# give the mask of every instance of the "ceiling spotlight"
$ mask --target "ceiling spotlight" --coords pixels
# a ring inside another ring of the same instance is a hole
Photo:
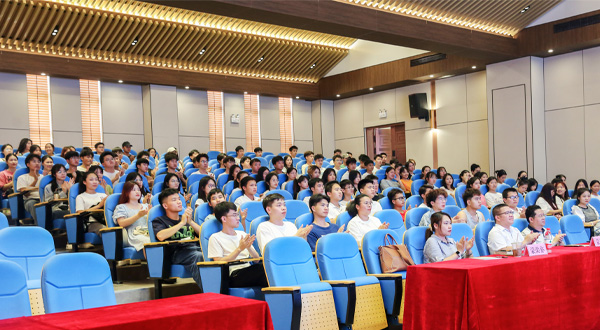
[[[57,35],[59,31],[59,27],[57,25],[53,30],[51,34],[52,36],[56,36]]]
[[[297,96],[294,98],[298,99],[301,97]]]
[[[185,89],[189,89],[190,87],[189,86],[185,86]]]
[[[123,83],[123,80],[118,80],[118,83]]]
[[[474,65],[470,68],[475,69],[478,67]]]
[[[341,94],[336,94],[336,98],[337,96],[339,99],[340,95]]]
[[[244,90],[244,94],[247,94],[246,90],[245,92]]]
[[[523,8],[520,12],[520,13],[524,13],[531,8],[529,7],[531,6],[527,6]]]
[[[553,49],[549,49],[548,52],[549,53],[553,53],[554,50]]]
[[[264,55],[262,56],[258,59],[258,63],[260,63],[264,60],[265,56]]]
[[[41,75],[43,76],[47,76],[45,75],[47,74],[42,72]]]
[[[317,64],[315,63],[313,63],[310,67],[310,69],[314,69],[315,68]]]
[[[202,49],[199,53],[199,55],[203,55],[206,51],[206,47]]]
[[[433,78],[435,76],[432,74],[428,76],[431,78]]]
[[[369,90],[372,91],[373,91],[373,87],[370,87]]]
[[[132,41],[131,45],[134,46],[138,43],[138,37],[134,37],[136,38]]]

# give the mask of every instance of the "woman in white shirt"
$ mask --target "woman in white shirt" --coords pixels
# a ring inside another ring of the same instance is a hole
[[[17,180],[17,191],[24,192],[24,207],[31,215],[34,221],[34,225],[37,225],[37,219],[35,209],[35,204],[40,202],[39,185],[42,177],[39,173],[41,165],[41,157],[36,154],[30,153],[25,160],[26,165],[29,170],[29,173],[19,176]]]
[[[580,217],[584,224],[590,224],[594,226],[594,236],[600,235],[600,226],[599,213],[593,206],[589,204],[591,197],[590,191],[586,188],[579,188],[575,194],[577,200],[577,204],[572,206],[572,213]]]
[[[145,243],[150,243],[150,239],[148,229],[148,220],[147,216],[149,209],[148,203],[149,195],[144,199],[144,203],[139,202],[142,196],[139,186],[133,182],[125,182],[117,205],[113,214],[113,221],[120,226],[126,229],[127,233],[127,239],[126,246],[132,246],[138,251],[142,250]]]
[[[488,191],[485,195],[486,203],[488,208],[492,209],[495,205],[499,204],[502,204],[503,202],[502,194],[497,192],[496,191],[498,185],[498,181],[496,177],[492,176],[488,178],[487,183]]]
[[[453,197],[455,197],[454,179],[451,174],[447,173],[442,178],[442,189],[444,189],[447,193]]]
[[[557,207],[562,210],[564,202],[565,201],[570,198],[568,193],[568,189],[564,181],[559,181],[554,184],[555,188],[555,202]]]
[[[292,184],[293,186],[293,183],[297,176],[297,170],[291,166],[284,171],[286,173],[287,177],[287,181],[282,184],[281,189],[286,189],[286,185],[288,184]]]
[[[544,213],[544,214],[557,217],[559,220],[562,216],[562,208],[558,208],[555,202],[555,186],[551,183],[546,183],[542,188],[539,196],[536,201],[536,205],[540,206]]]
[[[352,236],[356,239],[359,246],[361,246],[363,236],[369,231],[377,229],[386,229],[389,227],[389,223],[383,223],[377,218],[373,216],[370,216],[372,205],[372,200],[365,194],[359,194],[356,198],[347,204],[346,209],[351,216],[353,217],[348,224],[348,230]]]
[[[87,220],[87,232],[92,232],[98,234],[100,230],[106,226],[98,221],[103,221],[104,214],[98,211],[104,210],[104,206],[107,196],[105,193],[100,193],[96,192],[99,182],[98,176],[92,172],[85,172],[82,177],[82,181],[79,187],[79,194],[76,199],[76,212],[87,211],[92,211],[94,215],[91,215]]]

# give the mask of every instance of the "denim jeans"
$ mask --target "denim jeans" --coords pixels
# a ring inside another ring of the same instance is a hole
[[[182,246],[178,247],[173,251],[172,262],[174,264],[178,264],[183,265],[186,270],[191,273],[193,278],[199,286],[201,286],[200,275],[197,263],[203,261],[203,258],[200,246],[196,246],[189,244],[187,244]]]

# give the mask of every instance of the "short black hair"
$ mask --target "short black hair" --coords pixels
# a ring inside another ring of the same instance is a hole
[[[226,156],[223,160],[223,163],[234,162],[235,162],[235,161],[234,157],[230,156]]]
[[[158,198],[161,205],[161,208],[165,199],[175,194],[179,195],[179,191],[176,189],[168,188],[166,189],[165,189],[160,193]],[[163,208],[164,210],[164,207]]]
[[[294,145],[293,145],[287,149],[291,152],[293,150],[298,150],[298,147]]]
[[[225,158],[228,156],[224,153],[219,153],[217,156],[217,161],[220,162]]]
[[[358,188],[359,192],[368,184],[373,184],[373,181],[367,178],[363,179],[361,179],[358,184]]]
[[[436,189],[432,186],[427,184],[420,186],[418,193],[419,191],[419,195],[422,195],[426,193],[427,189]]]
[[[237,152],[240,150],[246,150],[241,146],[237,146],[235,149],[236,153]]]
[[[354,158],[350,157],[351,158],[347,158],[346,161],[346,163],[345,161],[347,167],[351,164],[356,164],[357,162],[358,161]]]
[[[341,158],[343,158],[339,155],[334,155],[332,159],[333,160],[335,161],[336,159]]]
[[[324,159],[324,156],[321,154],[316,154],[314,158],[315,161],[320,159]]]
[[[252,164],[257,163],[255,162],[261,163],[261,162],[258,158],[254,158],[250,160],[250,166],[252,166]],[[246,162],[244,161],[250,157],[242,157],[240,163]]]
[[[480,196],[482,195],[479,189],[469,188],[470,189],[466,189],[462,196],[465,207],[467,205],[467,201],[474,197],[475,196]]]
[[[248,186],[246,185],[251,181],[255,181],[256,183],[256,179],[250,175],[244,178],[240,181],[240,188]]]
[[[222,202],[215,206],[214,211],[215,216],[217,220],[221,223],[222,223],[222,217],[226,215],[229,211],[236,211],[237,209],[236,205],[234,203],[230,202]],[[208,194],[212,193],[214,189]]]
[[[25,163],[28,164],[33,158],[37,158],[41,163],[41,157],[39,155],[35,154],[29,153],[25,159]]]
[[[209,160],[209,156],[205,153],[200,153],[192,160],[195,162],[201,162],[199,161],[203,158],[206,158],[207,162]]]
[[[374,159],[381,158],[382,158],[384,157],[380,154],[378,154],[374,156]]]
[[[167,163],[174,159],[177,160],[179,160],[179,158],[177,154],[173,152],[168,152],[164,157],[166,163]]]
[[[255,147],[257,148],[254,148],[254,153],[261,152],[263,151],[263,149],[259,147]]]
[[[530,222],[530,218],[535,216],[535,211],[537,210],[541,210],[541,206],[535,204],[528,207],[527,208],[525,212],[525,216],[527,221]]]
[[[79,153],[76,151],[68,151],[65,155],[65,160],[67,160],[73,157],[80,157]]]
[[[81,158],[88,156],[92,156],[92,158],[94,154],[93,153],[90,148],[89,150],[87,149],[82,149],[81,153],[80,154],[80,158]]]
[[[141,151],[137,154],[136,159],[141,159],[145,156],[150,157],[150,155],[148,151],[142,150],[144,151]]]
[[[336,181],[329,181],[326,185],[324,190],[326,194],[327,193],[332,192],[333,186],[336,185],[336,184],[342,186]]]
[[[374,163],[371,159],[367,159],[363,162],[364,166],[368,166],[369,165],[374,164]]]
[[[504,199],[508,198],[508,193],[513,192],[517,194],[518,196],[518,193],[516,189],[511,187],[510,188],[506,188],[502,193],[502,195],[503,199]]]
[[[477,168],[480,168],[480,165],[479,165],[475,163],[470,166],[471,172],[475,171]]]
[[[112,156],[114,158],[117,156],[111,151],[106,151],[102,153],[99,158],[100,159],[100,163],[103,163],[106,156]]]
[[[143,164],[148,164],[149,166],[149,160],[144,158],[141,158],[136,160],[136,167],[138,167],[138,165]]]
[[[387,195],[389,201],[392,203],[392,200],[397,196],[395,195],[400,194],[404,195],[403,191],[399,188],[394,188],[390,190]]]
[[[262,204],[265,211],[266,212],[267,211],[267,207],[271,207],[274,202],[278,200],[285,200],[285,199],[282,195],[277,193],[273,193],[268,195],[263,199]]]
[[[190,157],[195,153],[201,153],[196,149],[191,149],[193,150],[189,151],[188,156]]]
[[[344,188],[345,187],[349,185],[353,185],[353,184],[349,179],[345,179],[340,182],[340,186],[343,190]]]
[[[308,185],[309,185],[309,189],[311,189],[315,187],[317,183],[322,182],[323,182],[321,178],[313,178],[309,180]]]
[[[278,156],[276,156],[271,159],[271,162],[274,166],[277,162],[281,161],[283,162],[284,160],[282,156],[276,155]]]
[[[96,150],[100,145],[104,146],[104,143],[102,142],[97,142],[95,145]]]
[[[311,196],[309,200],[309,208],[311,211],[312,213],[312,207],[314,206],[323,200],[325,200],[329,203],[330,202],[330,198],[328,196],[321,194],[315,194]]]
[[[304,151],[304,156],[305,158],[311,155],[314,155],[314,152],[310,151],[306,151],[305,153]]]

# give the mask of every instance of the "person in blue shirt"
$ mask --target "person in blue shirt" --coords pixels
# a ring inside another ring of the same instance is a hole
[[[340,227],[333,223],[330,223],[328,218],[330,198],[325,195],[321,194],[315,194],[309,198],[309,207],[313,215],[312,229],[307,237],[307,241],[314,252],[317,241],[321,236],[338,232],[344,232],[344,225]]]

